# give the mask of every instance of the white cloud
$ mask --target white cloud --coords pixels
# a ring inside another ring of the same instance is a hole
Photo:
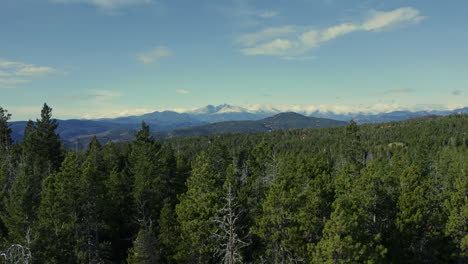
[[[346,114],[350,113],[355,114],[361,113],[362,114],[371,114],[386,113],[394,111],[419,111],[442,110],[452,110],[464,107],[464,105],[458,104],[380,104],[332,104],[310,105],[274,105],[254,104],[252,105],[245,105],[241,107],[249,112],[253,113],[266,111],[267,112],[295,112],[307,115],[309,115],[315,112],[320,112],[325,113],[330,112],[336,114]],[[173,109],[174,112],[185,113],[190,112],[198,108],[193,108],[189,109]]]
[[[164,57],[170,56],[172,55],[172,51],[168,48],[164,46],[159,46],[147,52],[141,53],[136,55],[137,59],[143,63],[147,64],[151,63],[158,62],[159,58]]]
[[[419,10],[409,7],[405,7],[388,12],[384,12],[374,11],[369,19],[363,23],[362,27],[361,25],[362,30],[370,30],[377,31],[402,24],[403,23],[417,23],[423,20],[425,18],[419,15]]]
[[[243,28],[260,25],[266,21],[274,19],[279,16],[279,12],[273,10],[265,9],[261,9],[254,7],[252,0],[231,0],[227,1],[213,1],[216,2],[220,2],[214,5],[216,9],[229,19],[231,19],[234,24],[234,27],[239,27]],[[227,5],[222,3],[227,2]]]
[[[351,24],[340,24],[342,25],[333,26],[326,29],[322,34],[322,41],[327,41],[335,38],[339,36],[343,35],[359,30],[359,27],[355,25]]]
[[[9,89],[14,88],[19,84],[29,83],[31,81],[29,80],[22,79],[8,78],[0,78],[0,88],[5,89]]]
[[[112,9],[119,8],[125,6],[144,4],[148,4],[152,2],[152,0],[48,0],[53,3],[68,4],[78,4],[83,3],[96,6],[100,8],[108,9]]]
[[[258,16],[262,18],[272,18],[278,16],[278,13],[273,11],[262,11],[258,13]]]
[[[246,55],[284,55],[296,45],[296,42],[284,39],[274,39],[276,40],[256,46],[255,47],[242,49],[241,52]]]
[[[236,39],[236,42],[246,46],[250,46],[268,39],[282,37],[287,36],[296,32],[298,27],[290,25],[285,25],[287,26],[273,27],[265,28],[265,29],[259,32],[247,34],[244,34],[240,36]]]
[[[38,66],[31,64],[26,63],[9,61],[4,59],[0,59],[0,72],[0,76],[23,76],[36,77],[40,77],[52,74],[58,73],[58,71],[50,67]]]
[[[10,78],[8,79],[0,79],[0,83],[9,84],[18,84],[31,82],[30,80],[20,79],[14,79]]]
[[[31,80],[16,77],[44,77],[48,75],[60,73],[56,70],[54,68],[42,66],[37,66],[30,64],[19,62],[10,61],[5,59],[0,59],[0,76],[10,78],[0,78],[0,87],[7,88],[15,88],[17,84],[22,84],[31,82]]]
[[[409,7],[394,10],[389,12],[373,11],[369,17],[361,23],[345,23],[329,27],[321,30],[315,29],[308,29],[300,31],[298,26],[287,26],[272,28],[267,28],[258,32],[241,35],[236,41],[243,45],[241,52],[246,55],[272,55],[279,56],[286,59],[290,57],[304,54],[326,42],[347,34],[358,31],[380,31],[404,24],[418,23],[424,19],[420,14],[419,10]]]
[[[57,97],[55,98],[61,101],[74,101],[72,102],[83,101],[88,102],[96,104],[105,104],[109,103],[113,100],[115,99],[123,96],[123,94],[117,91],[107,90],[91,90],[84,94],[73,95],[69,95]]]
[[[319,31],[315,30],[309,30],[300,35],[299,40],[300,43],[297,45],[301,45],[306,49],[314,48],[319,46],[321,42],[321,34]]]
[[[285,56],[281,58],[285,60],[296,61],[313,60],[317,59],[317,57],[315,56]]]
[[[316,112],[340,114],[371,114],[386,113],[394,111],[420,111],[443,110],[453,110],[465,107],[467,105],[459,104],[359,104],[332,104],[310,105],[277,105],[253,104],[235,108],[246,110],[251,113],[266,112],[280,113],[281,112],[296,112],[306,115],[310,115]],[[72,118],[83,118],[87,119],[106,118],[112,118],[125,116],[140,115],[157,111],[174,111],[180,113],[189,113],[199,108],[147,108],[131,106],[129,105],[107,103],[109,104],[98,104],[88,107],[82,107],[74,108],[67,105],[66,106],[60,105],[54,106],[54,116],[61,119]],[[4,107],[12,113],[15,120],[22,120],[34,117],[40,112],[40,107],[37,107],[5,105]]]
[[[112,118],[129,116],[140,115],[141,115],[149,113],[156,111],[155,109],[147,108],[131,108],[127,106],[123,106],[113,105],[115,106],[100,109],[96,109],[91,112],[79,113],[76,115],[78,116],[85,119]]]
[[[377,92],[370,95],[374,96],[393,95],[404,94],[408,94],[413,92],[413,89],[409,88],[394,88],[396,89],[391,89],[380,92]]]
[[[177,89],[176,92],[182,94],[189,94],[190,92],[190,91],[183,89]]]

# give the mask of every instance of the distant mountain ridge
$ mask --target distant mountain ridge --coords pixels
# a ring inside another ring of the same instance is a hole
[[[343,126],[347,124],[347,122],[320,118],[308,117],[292,112],[287,113],[281,113],[272,117],[259,120],[233,121],[229,121],[221,122],[200,126],[176,129],[176,130],[164,132],[155,132],[155,138],[168,138],[186,136],[193,136],[214,134],[235,133],[256,133],[267,132],[275,130],[286,129],[315,128],[338,126]]]
[[[179,127],[194,126],[211,123],[227,121],[254,120],[258,120],[273,116],[283,112],[295,112],[293,111],[282,111],[274,107],[270,107],[266,106],[253,109],[225,104],[219,105],[210,105],[184,112],[166,111],[149,113],[144,115],[138,116],[124,117],[105,119],[96,119],[100,121],[116,122],[119,123],[124,120],[133,122],[145,120],[150,126],[159,124],[159,127],[151,128],[155,130],[173,130],[175,126]],[[414,111],[400,111],[384,112],[376,114],[372,114],[360,112],[356,113],[335,113],[331,111],[295,111],[300,114],[311,117],[333,119],[343,121],[355,120],[358,124],[387,122],[408,120],[409,119],[431,115],[442,115],[442,116],[459,113],[468,113],[468,107],[452,110]]]
[[[74,138],[86,138],[91,135],[107,135],[107,138],[113,139],[118,139],[119,135],[125,135],[125,139],[131,138],[134,132],[139,129],[142,121],[146,122],[154,132],[174,131],[180,129],[183,131],[190,131],[189,127],[196,127],[205,126],[204,129],[211,129],[214,131],[221,131],[220,127],[226,126],[226,124],[222,125],[208,126],[211,124],[223,122],[238,121],[257,121],[277,115],[282,112],[274,107],[259,107],[255,109],[251,109],[225,104],[215,106],[211,105],[181,113],[173,111],[165,111],[149,113],[138,116],[130,116],[114,118],[105,118],[90,120],[81,120],[77,119],[65,120],[58,120],[59,124],[58,132],[64,141]],[[304,116],[318,118],[332,119],[336,121],[348,121],[353,119],[359,124],[398,121],[437,115],[441,116],[459,113],[463,113],[468,114],[468,107],[448,111],[442,110],[410,112],[412,111],[397,111],[377,114],[355,113],[339,114],[331,112],[325,112],[317,111],[309,113],[301,112],[296,113]],[[12,127],[14,140],[22,140],[25,126],[27,122],[23,121],[10,122],[10,126]],[[264,131],[258,127],[256,123],[252,123],[251,129],[255,131]]]
[[[154,137],[160,139],[179,137],[231,133],[238,133],[242,134],[266,132],[283,129],[294,129],[317,128],[339,126],[345,126],[348,122],[320,118],[308,117],[292,112],[287,113],[281,113],[274,116],[259,120],[229,121],[220,122],[204,125],[191,127],[181,128],[170,131],[160,131],[153,132]],[[67,146],[72,147],[72,146],[85,147],[91,140],[95,135],[103,144],[109,140],[118,141],[127,141],[132,139],[134,133],[124,133],[124,131],[109,131],[103,133],[92,135],[84,135],[66,139]]]

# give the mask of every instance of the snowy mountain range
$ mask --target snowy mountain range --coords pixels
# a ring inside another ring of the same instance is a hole
[[[224,121],[251,120],[258,120],[285,112],[295,112],[302,115],[310,117],[325,118],[333,119],[341,121],[349,121],[352,119],[360,124],[369,123],[375,123],[407,120],[408,119],[434,115],[441,115],[441,116],[459,113],[468,113],[468,107],[460,108],[452,110],[432,110],[416,111],[402,110],[377,113],[367,112],[352,112],[321,110],[311,107],[300,107],[296,106],[286,107],[277,107],[261,105],[256,105],[248,107],[233,106],[228,104],[215,105],[208,105],[197,109],[185,111],[179,111],[179,114],[191,117],[196,120],[209,123]],[[159,115],[166,112],[157,112],[152,113],[155,118]]]
[[[59,124],[58,132],[62,139],[66,139],[112,132],[114,135],[118,131],[130,139],[132,136],[132,131],[138,130],[144,120],[150,127],[152,131],[171,131],[183,128],[205,126],[207,129],[212,127],[206,125],[229,121],[256,121],[271,117],[286,112],[293,112],[307,117],[331,119],[337,121],[348,121],[352,119],[360,124],[399,121],[429,116],[440,116],[461,113],[468,114],[468,107],[451,110],[414,111],[395,111],[375,114],[359,112],[357,113],[337,113],[330,111],[324,111],[309,109],[294,108],[290,110],[283,108],[278,109],[274,107],[257,105],[252,107],[242,107],[225,104],[215,106],[211,105],[191,110],[177,112],[173,111],[158,111],[137,116],[132,116],[86,120],[75,119],[71,120],[59,120]],[[22,140],[24,129],[26,125],[26,121],[10,122],[13,132],[13,138],[16,140]]]

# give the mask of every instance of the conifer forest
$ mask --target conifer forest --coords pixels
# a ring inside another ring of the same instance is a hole
[[[283,130],[253,134],[227,134],[155,140],[149,126],[143,122],[133,141],[100,143],[95,137],[86,149],[65,149],[56,131],[58,124],[52,115],[52,109],[45,103],[38,120],[27,123],[22,141],[12,141],[9,124],[10,115],[6,109],[0,108],[0,263],[84,263],[175,264],[220,263],[224,264],[253,263],[257,264],[346,263],[467,263],[468,249],[468,116],[461,114],[435,118],[422,118],[399,122],[359,125],[352,121],[347,126],[330,128]]]

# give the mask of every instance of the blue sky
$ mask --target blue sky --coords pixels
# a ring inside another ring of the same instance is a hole
[[[209,104],[225,103],[253,108],[263,105],[278,106],[288,110],[302,108],[341,111],[388,111],[402,109],[446,109],[468,105],[468,0],[441,1],[435,0],[212,0],[0,0],[0,105],[13,114],[14,120],[36,119],[43,103],[51,104],[56,118],[92,118],[136,114],[167,109],[190,109]]]

